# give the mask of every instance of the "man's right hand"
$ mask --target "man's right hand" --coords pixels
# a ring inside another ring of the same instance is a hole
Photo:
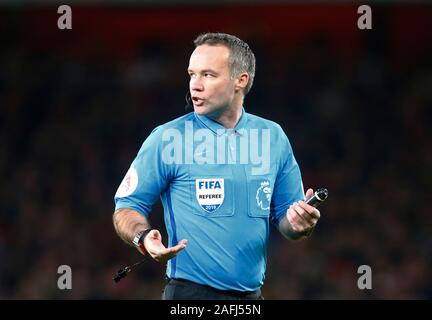
[[[144,240],[144,245],[146,250],[150,256],[154,259],[159,262],[165,262],[176,256],[179,252],[185,248],[187,244],[187,240],[183,239],[175,246],[167,248],[163,245],[161,235],[159,231],[153,228],[146,236]]]

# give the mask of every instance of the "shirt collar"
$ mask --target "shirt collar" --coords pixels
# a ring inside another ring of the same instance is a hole
[[[235,129],[228,129],[224,127],[224,126],[210,118],[204,115],[199,115],[195,113],[194,113],[196,118],[206,127],[216,134],[217,135],[221,135],[227,132],[229,132],[233,131],[241,135],[242,135],[243,130],[246,125],[247,121],[247,114],[242,106],[242,114],[238,122],[234,128]]]

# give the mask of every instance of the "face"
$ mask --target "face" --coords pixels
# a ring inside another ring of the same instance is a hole
[[[213,46],[207,45],[200,45],[195,49],[190,58],[188,70],[190,78],[190,91],[195,113],[202,115],[208,115],[217,117],[221,115],[224,111],[229,109],[234,99],[236,90],[236,80],[230,78],[229,57],[229,49],[222,45]]]

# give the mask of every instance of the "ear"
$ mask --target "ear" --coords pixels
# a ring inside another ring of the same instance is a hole
[[[242,90],[240,91],[244,91],[249,81],[249,74],[245,72],[244,73],[240,73],[235,80],[235,90],[236,92]]]

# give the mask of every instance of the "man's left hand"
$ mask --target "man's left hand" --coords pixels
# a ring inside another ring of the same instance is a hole
[[[290,206],[288,210],[286,215],[289,223],[294,232],[301,233],[307,233],[313,229],[320,218],[320,214],[319,210],[303,201],[298,201]],[[313,196],[313,189],[308,189],[306,193],[306,200]]]

